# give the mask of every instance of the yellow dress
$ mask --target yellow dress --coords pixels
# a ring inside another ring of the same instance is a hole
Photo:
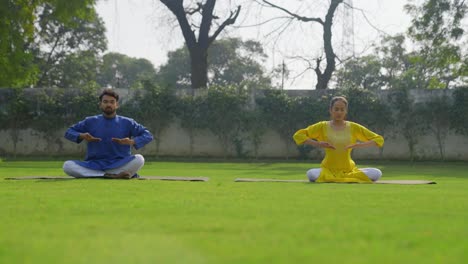
[[[324,121],[311,125],[304,129],[300,129],[294,134],[293,138],[298,145],[302,144],[308,139],[313,139],[319,141],[323,141],[331,143],[336,149],[325,148],[325,157],[321,164],[321,173],[316,182],[372,182],[365,174],[356,167],[355,163],[351,158],[351,153],[352,149],[346,149],[346,146],[354,144],[358,141],[364,142],[372,140],[376,142],[379,147],[382,147],[384,143],[383,137],[369,130],[363,126],[353,122],[347,121],[344,130],[336,130],[332,128],[329,121]]]

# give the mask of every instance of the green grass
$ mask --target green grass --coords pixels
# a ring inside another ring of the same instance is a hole
[[[383,170],[385,179],[420,179],[437,180],[437,185],[310,184],[306,183],[234,183],[236,177],[304,179],[306,169],[317,164],[295,163],[208,163],[148,162],[142,170],[142,175],[183,176],[209,176],[210,182],[187,182],[120,180],[39,180],[11,181],[2,179],[11,176],[44,175],[64,176],[60,161],[2,161],[0,165],[0,263],[465,263],[468,259],[468,163],[391,163],[361,164],[361,166],[377,166]]]

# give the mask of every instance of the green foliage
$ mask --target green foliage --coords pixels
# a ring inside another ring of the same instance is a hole
[[[464,30],[462,21],[466,14],[467,8],[467,3],[462,0],[425,0],[422,5],[418,6],[411,4],[406,5],[405,8],[407,12],[413,15],[412,24],[408,32],[418,41],[427,41],[428,44],[435,46],[439,46],[451,40],[457,40],[463,36]]]
[[[83,82],[88,82],[92,80],[96,80],[96,71],[98,64],[98,57],[107,47],[107,41],[105,35],[105,29],[103,20],[94,12],[94,8],[90,8],[87,15],[82,17],[76,15],[72,19],[63,21],[61,14],[56,12],[57,7],[47,3],[45,3],[37,10],[38,22],[39,27],[35,35],[35,41],[31,45],[31,50],[35,57],[34,62],[39,68],[40,72],[38,81],[35,85],[41,87],[53,87],[70,88]],[[80,70],[79,74],[72,70]],[[72,78],[81,78],[76,81]]]
[[[280,135],[280,142],[284,144],[288,159],[294,144],[291,137],[298,130],[316,122],[329,119],[328,103],[333,95],[345,95],[349,102],[348,119],[357,122],[386,137],[397,136],[406,140],[413,161],[420,137],[428,135],[430,131],[438,144],[441,158],[445,159],[444,142],[450,129],[462,134],[468,134],[467,117],[468,93],[466,87],[453,91],[453,97],[436,96],[429,100],[416,98],[406,90],[394,89],[384,93],[379,93],[379,97],[372,91],[356,88],[335,90],[309,97],[292,97],[280,90],[264,90],[262,95],[257,95],[255,104],[249,104],[246,90],[236,87],[211,87],[196,96],[176,96],[173,89],[159,86],[151,82],[144,82],[144,88],[135,90],[132,96],[124,96],[120,102],[119,114],[133,118],[147,127],[155,135],[157,147],[155,155],[159,153],[159,144],[164,138],[164,130],[178,118],[181,127],[187,132],[190,143],[190,156],[192,156],[195,136],[198,131],[210,131],[218,141],[225,157],[232,154],[240,158],[251,156],[257,158],[266,132],[272,130]],[[21,130],[30,128],[40,132],[44,139],[48,141],[48,153],[61,149],[61,143],[55,140],[63,136],[57,132],[81,120],[85,117],[99,113],[97,96],[99,88],[91,85],[82,89],[27,89],[28,93],[23,93],[23,90],[5,89],[0,96],[0,115],[1,129],[9,131],[12,141],[16,145],[21,139]],[[310,147],[298,147],[299,158],[306,158],[314,149]],[[448,90],[436,92],[452,93]],[[416,103],[415,99],[425,103]]]
[[[150,81],[145,81],[143,84],[143,89],[139,89],[132,100],[126,103],[121,109],[121,113],[124,115],[130,116],[146,126],[153,134],[156,144],[156,154],[158,154],[161,140],[162,139],[161,134],[171,123],[175,119],[176,98],[174,92],[170,89],[159,86]]]
[[[450,121],[451,119],[451,126],[457,133],[468,136],[468,86],[464,87],[460,87],[454,90],[453,97],[453,102]]]
[[[66,125],[70,125],[78,122],[84,119],[84,117],[94,115],[98,113],[99,109],[98,105],[99,101],[98,96],[99,88],[93,85],[88,85],[90,86],[85,86],[80,89],[69,89],[64,92],[63,103],[64,106],[62,118]]]
[[[47,145],[46,152],[50,154],[53,150],[52,148],[55,144],[59,144],[58,153],[62,150],[61,140],[56,139],[62,137],[61,131],[64,127],[63,116],[65,106],[67,101],[62,90],[54,89],[50,89],[46,90],[42,89],[32,95],[33,101],[33,105],[35,108],[33,114],[33,119],[31,123],[31,128],[41,133],[46,140]]]
[[[35,84],[40,78],[39,74],[44,70],[37,63],[37,56],[40,52],[44,52],[42,44],[52,43],[52,38],[63,37],[65,32],[54,32],[54,34],[42,35],[40,32],[48,31],[49,29],[54,30],[50,23],[45,23],[46,19],[42,15],[47,11],[49,15],[48,18],[53,18],[54,26],[62,25],[62,28],[72,28],[77,29],[77,21],[92,21],[96,16],[94,9],[95,0],[72,0],[68,1],[60,0],[18,1],[8,0],[0,1],[0,87],[24,87]],[[93,36],[101,41],[106,40],[98,35],[94,36],[91,28],[87,28],[83,34],[90,34],[89,37]],[[61,44],[57,43],[57,46],[65,46],[71,43]],[[79,44],[83,44],[82,40]]]
[[[462,36],[464,35],[463,20],[466,17],[467,5],[464,0],[426,0],[420,5],[409,4],[405,6],[407,12],[413,15],[412,24],[408,31],[409,36],[418,44],[419,48],[416,52],[420,57],[423,64],[421,68],[423,71],[425,88],[449,88],[458,80],[460,80],[461,74],[460,70],[464,67],[463,62],[463,57],[467,57],[462,52],[463,41]]]
[[[349,105],[348,114],[348,119],[363,125],[377,131],[383,135],[387,128],[393,125],[392,116],[392,112],[389,106],[385,105],[377,96],[374,92],[360,88],[350,88],[341,90],[343,95],[347,97]]]
[[[307,124],[311,124],[319,120],[323,113],[324,109],[320,110],[320,105],[323,104],[322,98],[310,98],[290,97],[282,91],[274,90],[264,90],[264,96],[256,99],[256,103],[269,128],[274,130],[279,134],[285,145],[286,153],[289,153],[290,146],[293,145],[292,136],[299,128],[303,128]],[[285,157],[289,159],[289,154]]]
[[[389,96],[390,106],[394,109],[393,114],[393,118],[395,121],[395,125],[396,131],[400,132],[402,137],[406,140],[410,155],[410,160],[414,162],[415,158],[416,147],[422,135],[423,136],[428,128],[428,123],[427,123],[424,111],[424,105],[421,103],[415,103],[413,99],[409,96],[409,91],[404,89],[400,89],[396,90],[393,90]]]
[[[270,86],[271,80],[265,76],[264,70],[260,63],[264,61],[267,56],[264,52],[260,43],[252,40],[244,41],[238,38],[229,38],[216,41],[213,43],[208,51],[208,68],[209,84],[216,86],[227,86],[234,85],[265,88]],[[159,69],[158,76],[160,82],[178,88],[189,88],[191,84],[190,80],[190,55],[186,46],[168,53],[168,62]]]
[[[17,144],[20,139],[20,130],[26,129],[30,127],[30,123],[33,119],[33,111],[32,98],[30,96],[26,96],[23,89],[10,89],[11,93],[7,95],[6,105],[2,106],[2,111],[1,118],[2,124],[0,127],[0,129],[4,130],[8,130],[13,143],[13,155],[16,156]]]
[[[233,143],[235,144],[238,155],[244,155],[242,147],[244,139],[242,137],[242,133],[246,130],[242,122],[245,114],[246,94],[244,90],[232,86],[228,87],[223,87],[213,86],[208,88],[207,93],[202,98],[203,102],[200,109],[202,118],[200,125],[213,133],[218,139],[222,147],[224,159],[228,157],[229,150]]]
[[[48,74],[49,82],[49,87],[57,87],[71,89],[87,89],[87,87],[97,87],[96,81],[98,73],[96,70],[100,65],[98,58],[94,52],[84,51],[65,55],[63,59],[59,62],[57,66],[50,70]]]
[[[0,3],[0,87],[23,87],[33,83],[38,70],[32,63],[33,56],[29,51],[25,51],[24,47],[33,40],[34,32],[34,26],[35,14],[34,16],[35,5],[26,0],[17,1],[11,0],[2,0]]]
[[[191,159],[193,155],[194,138],[196,131],[202,129],[203,117],[201,112],[203,101],[203,97],[186,96],[178,98],[177,102],[176,115],[180,122],[182,128],[188,133],[190,145],[189,150],[189,155]]]
[[[367,55],[367,56],[355,58],[351,60],[345,62],[345,64],[337,70],[336,75],[338,88],[349,87],[353,87],[376,91],[381,89],[385,84],[384,79],[381,72],[382,65],[380,60],[377,56],[373,55]]]
[[[452,106],[449,96],[448,98],[445,94],[439,97],[435,97],[430,100],[423,105],[424,116],[430,130],[435,137],[438,145],[441,160],[445,160],[445,144],[450,128],[450,117]]]
[[[98,82],[101,87],[130,88],[144,88],[144,81],[154,80],[156,72],[153,65],[149,60],[133,58],[122,54],[110,52],[103,56],[103,61],[98,78]]]
[[[255,159],[258,159],[258,151],[263,141],[262,139],[268,128],[267,122],[262,115],[262,112],[257,108],[255,108],[245,112],[244,121],[243,119],[244,126],[248,135],[248,138],[251,143],[253,147],[253,155]]]

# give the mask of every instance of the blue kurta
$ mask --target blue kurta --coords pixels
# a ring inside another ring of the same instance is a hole
[[[117,115],[112,118],[106,118],[102,115],[97,115],[89,117],[70,127],[65,134],[65,138],[71,141],[79,143],[83,140],[78,138],[81,133],[88,133],[97,138],[101,138],[101,142],[88,142],[85,161],[73,161],[82,166],[88,168],[102,171],[119,167],[131,161],[134,157],[131,153],[131,145],[123,145],[112,141],[112,138],[132,138],[135,142],[134,146],[137,150],[153,140],[152,134],[143,126],[139,124],[133,119]]]

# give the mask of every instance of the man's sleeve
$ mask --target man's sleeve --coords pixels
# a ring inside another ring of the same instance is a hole
[[[65,138],[73,142],[79,143],[83,140],[79,138],[79,135],[86,132],[86,120],[84,120],[68,128],[66,132],[65,133]]]
[[[139,149],[153,140],[153,136],[149,130],[145,127],[139,124],[135,121],[132,122],[132,126],[131,133],[132,131],[132,136],[135,142],[135,146],[134,144],[135,149]]]

